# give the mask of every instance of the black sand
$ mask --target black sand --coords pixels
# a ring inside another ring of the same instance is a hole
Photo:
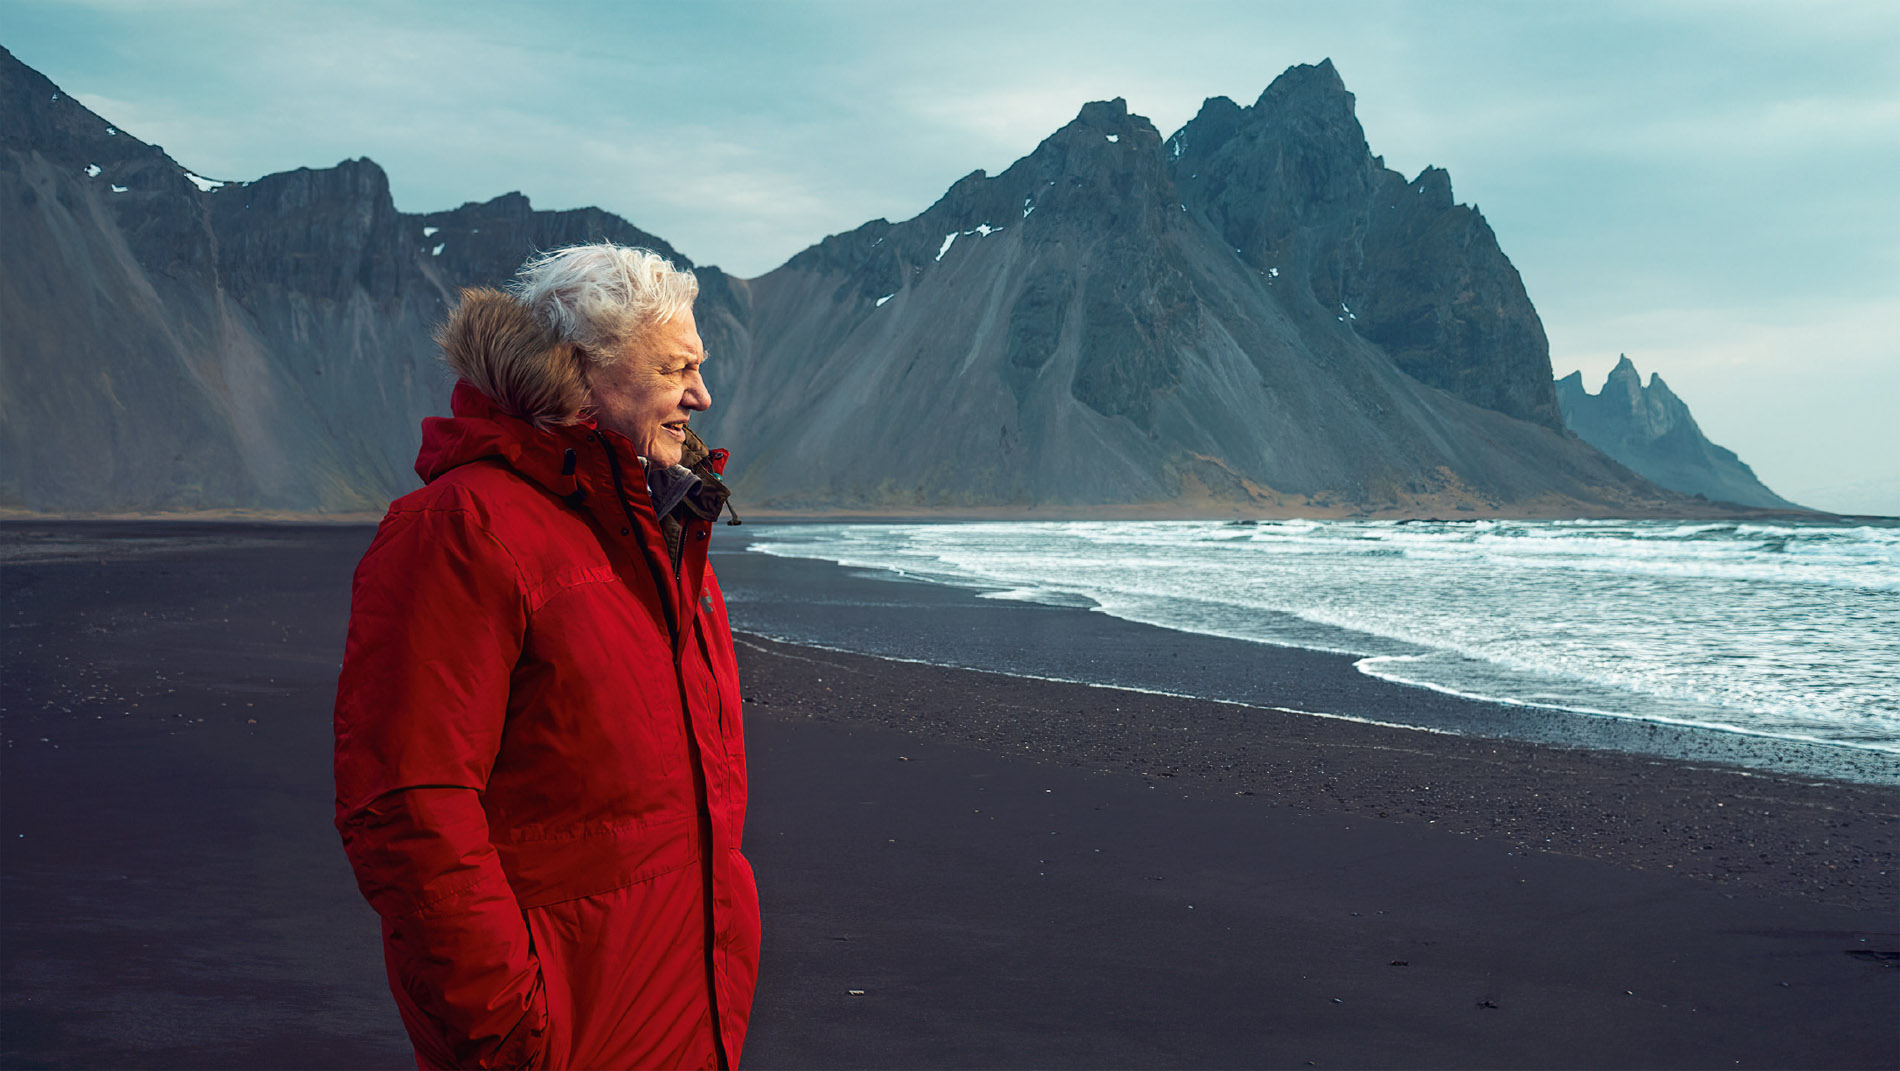
[[[748,840],[765,898],[767,945],[747,1066],[1894,1066],[1900,1063],[1899,791],[1594,751],[1433,734],[836,654],[744,638],[754,789]],[[364,528],[6,525],[0,735],[0,1062],[9,1067],[402,1067],[410,1060],[382,979],[374,917],[357,895],[330,824],[328,715],[353,563],[370,535]],[[1336,680],[1325,667],[1288,651],[1287,679]]]

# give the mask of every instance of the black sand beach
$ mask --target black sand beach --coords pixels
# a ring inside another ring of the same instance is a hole
[[[741,636],[754,793],[747,839],[764,898],[767,948],[745,1066],[1053,1066],[1894,1067],[1900,1057],[1900,789],[1639,754],[1427,732],[837,653]],[[9,1067],[412,1067],[382,976],[374,916],[358,896],[330,823],[329,712],[353,566],[371,531],[359,526],[6,524],[0,806],[0,1062]],[[1249,673],[1287,691],[1276,704],[1370,716],[1484,719],[1482,705],[1369,681],[1327,656],[1275,651]],[[892,620],[800,595],[799,582],[841,592],[850,579],[827,567],[724,554],[717,560],[741,622],[789,603],[813,631],[892,627]],[[1207,645],[1156,631],[1130,640],[1144,665],[1220,661]],[[1028,618],[944,603],[927,618],[978,638]]]

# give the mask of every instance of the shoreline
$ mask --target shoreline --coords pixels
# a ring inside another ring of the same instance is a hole
[[[873,654],[844,648],[759,634],[751,638],[819,652],[865,656],[881,661],[1000,675],[1020,679],[1224,705],[1302,717],[1356,723],[1411,732],[1537,743],[1558,747],[1592,745],[1521,739],[1508,734],[1493,736],[1386,719],[1245,702],[1166,690],[1018,672],[996,671],[956,663],[879,653]],[[1891,748],[1775,734],[1737,727],[1639,715],[1579,709],[1471,694],[1444,687],[1366,672],[1355,663],[1354,668],[1371,680],[1405,689],[1419,689],[1474,704],[1505,707],[1563,717],[1596,718],[1696,733],[1743,737],[1773,745],[1784,744],[1825,753],[1837,750],[1881,756],[1897,756]],[[1761,773],[1851,785],[1900,785],[1900,771],[1893,772],[1892,779],[1862,781],[1819,773],[1799,775],[1785,770],[1766,770]],[[1744,766],[1713,760],[1671,759],[1661,755],[1649,757],[1726,770],[1746,777],[1758,773]],[[1304,654],[1330,655],[1336,652],[1286,645],[1263,644]],[[1622,752],[1613,746],[1592,749]],[[1347,655],[1362,663],[1366,657]]]
[[[748,549],[753,533],[740,531],[715,544],[713,561],[726,591],[733,627],[786,642],[1024,677],[1147,690],[1159,694],[1237,703],[1265,710],[1353,718],[1492,739],[1517,740],[1854,783],[1900,787],[1900,755],[1884,750],[1620,714],[1601,714],[1481,697],[1371,674],[1357,667],[1366,656],[1186,632],[1119,618],[1080,606],[985,598],[975,589],[844,566],[826,560],[754,553]]]
[[[1333,717],[1104,685],[1034,678],[794,644],[736,631],[744,677],[753,661],[770,661],[771,671],[748,681],[747,706],[757,713],[888,730],[1034,762],[1138,779],[1199,797],[1254,796],[1267,806],[1422,823],[1457,836],[1502,842],[1515,850],[1566,855],[1846,906],[1876,908],[1900,903],[1900,788],[1801,777],[1610,751],[1477,736],[1349,717]],[[946,710],[930,696],[977,696],[966,709]],[[823,696],[781,711],[786,690],[798,696]]]

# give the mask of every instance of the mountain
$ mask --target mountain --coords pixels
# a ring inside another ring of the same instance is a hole
[[[395,211],[383,170],[366,159],[272,175],[248,183],[207,180],[97,116],[0,48],[0,243],[6,259],[0,290],[0,506],[36,511],[120,512],[242,508],[302,511],[377,510],[418,483],[411,470],[420,418],[445,410],[449,381],[430,338],[434,326],[462,286],[503,281],[532,249],[600,239],[647,246],[692,266],[664,241],[598,209],[537,213],[518,192],[445,212],[416,215]],[[707,313],[714,333],[723,321],[724,275],[712,269]]]
[[[1477,210],[1454,203],[1447,174],[1433,168],[1408,181],[1369,152],[1349,94],[1330,63],[1287,70],[1248,108],[1218,97],[1168,140],[1119,100],[1095,103],[1000,175],[969,174],[920,216],[898,224],[878,219],[812,247],[750,283],[749,350],[722,360],[727,381],[707,424],[734,452],[733,480],[743,500],[790,510],[1175,505],[1216,512],[1260,511],[1621,513],[1683,509],[1681,501],[1614,464],[1563,429],[1541,325],[1517,275]]]
[[[1622,355],[1598,395],[1588,394],[1579,371],[1556,382],[1556,397],[1567,426],[1585,441],[1656,484],[1691,495],[1753,507],[1773,509],[1802,509],[1770,491],[1734,452],[1713,443],[1703,435],[1685,403],[1653,372],[1647,388],[1630,358]]]
[[[444,408],[448,385],[429,335],[461,286],[502,282],[531,250],[600,239],[650,247],[697,271],[715,408],[695,425],[731,450],[738,505],[791,512],[1058,511],[1172,516],[1258,513],[1624,515],[1720,510],[1648,482],[1564,429],[1540,323],[1515,272],[1477,209],[1454,203],[1448,175],[1433,168],[1408,181],[1372,156],[1332,64],[1291,68],[1248,107],[1217,97],[1168,140],[1119,100],[1094,103],[1001,175],[969,174],[917,218],[835,234],[752,281],[697,266],[661,239],[601,210],[537,211],[518,193],[436,214],[398,213],[382,170],[366,159],[235,183],[207,180],[106,122],[0,49],[0,249],[0,507],[31,512],[122,512],[232,508],[314,511],[374,510],[408,488],[418,419]]]

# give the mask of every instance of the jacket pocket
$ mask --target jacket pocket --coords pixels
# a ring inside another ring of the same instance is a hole
[[[537,1071],[550,1067],[549,1038],[550,1029],[549,1009],[544,978],[538,975],[528,1007],[515,1027],[498,1046],[489,1064],[493,1067]]]

